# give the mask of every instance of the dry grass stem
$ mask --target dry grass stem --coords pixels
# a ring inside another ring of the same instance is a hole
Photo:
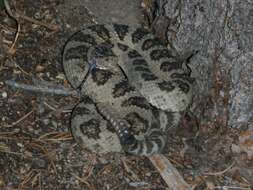
[[[26,114],[19,119],[15,122],[10,125],[5,126],[7,127],[14,127],[15,126],[24,120],[28,117],[33,113],[33,110],[32,110]]]
[[[229,167],[222,171],[218,172],[208,172],[203,174],[206,175],[213,175],[217,176],[218,175],[222,175],[231,169],[235,164],[235,162],[233,162]]]

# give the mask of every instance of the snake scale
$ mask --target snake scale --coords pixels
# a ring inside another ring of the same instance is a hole
[[[166,143],[168,129],[179,124],[181,113],[191,104],[193,78],[190,77],[191,71],[185,61],[179,61],[163,43],[146,29],[142,27],[137,27],[120,24],[97,24],[88,26],[72,35],[65,45],[63,53],[63,66],[66,77],[73,88],[80,91],[82,99],[73,110],[71,118],[71,130],[74,137],[80,144],[94,152],[100,153],[115,152],[125,152],[130,154],[147,156],[161,152]]]

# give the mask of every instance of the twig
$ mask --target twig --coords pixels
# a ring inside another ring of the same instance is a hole
[[[71,175],[81,182],[85,184],[89,187],[90,190],[91,186],[85,179],[84,179],[73,173],[71,173]]]
[[[21,14],[17,12],[12,12],[9,4],[7,0],[4,0],[4,5],[6,9],[6,10],[9,15],[10,16],[18,22],[20,18],[21,18],[28,21],[33,23],[39,25],[43,26],[51,30],[52,30],[56,31],[60,29],[56,26],[44,23],[34,19]]]
[[[15,67],[16,67],[23,73],[28,76],[31,76],[31,74],[25,71],[22,67],[15,63]],[[10,51],[12,50],[8,50]],[[12,53],[11,51],[10,54],[11,53]],[[14,53],[15,52],[13,52],[13,53]]]
[[[57,110],[57,108],[55,108],[46,102],[43,102],[45,106],[46,106],[54,112],[58,111]]]
[[[41,172],[39,172],[36,174],[35,175],[31,181],[30,184],[31,182],[32,187],[34,187],[37,182],[40,178],[41,174]]]
[[[54,31],[58,31],[59,29],[57,26],[48,24],[34,19],[26,16],[24,15],[20,15],[22,14],[17,13],[19,17],[20,18],[21,18],[30,22],[34,23],[34,24],[43,26],[49,29]]]
[[[25,156],[24,154],[16,152],[3,150],[0,149],[0,153],[1,152],[8,154],[11,154],[21,156],[25,158],[27,157],[27,155]]]
[[[3,0],[5,8],[10,17],[11,17],[16,21],[17,25],[17,32],[16,32],[14,41],[11,46],[9,50],[7,51],[11,54],[15,53],[14,52],[14,48],[18,38],[20,31],[20,25],[18,21],[18,19],[15,14],[12,13],[14,12],[12,12],[8,2],[7,0]]]
[[[50,132],[52,133],[48,133],[43,135],[38,138],[39,140],[48,141],[56,142],[60,141],[64,141],[73,139],[71,135],[69,134],[71,133],[63,132]]]
[[[92,158],[90,166],[89,166],[87,174],[81,178],[85,180],[89,178],[93,171],[96,163],[96,155],[94,154],[92,154]]]
[[[15,122],[10,125],[7,125],[7,127],[13,127],[25,119],[33,113],[33,110],[32,110],[26,114]]]
[[[9,15],[10,16],[16,20],[16,18],[12,12],[9,5],[8,0],[3,0],[4,4],[6,10]]]
[[[11,54],[12,54],[16,51],[14,49],[16,42],[17,42],[20,31],[21,26],[20,25],[20,21],[19,23],[20,18],[21,18],[28,21],[38,25],[41,25],[49,29],[54,31],[58,31],[60,29],[56,26],[50,25],[39,21],[31,18],[24,15],[22,15],[15,11],[16,12],[12,12],[12,11],[8,2],[8,0],[3,0],[5,8],[9,16],[13,18],[17,23],[17,32],[16,32],[14,41],[11,46],[9,50],[7,51]]]
[[[47,103],[48,102],[43,102],[44,105],[48,107],[48,108],[52,110],[51,114],[52,112],[53,114],[56,113],[68,113],[72,112],[72,111],[75,106],[76,105],[68,105],[63,107],[57,108],[55,108]]]
[[[78,92],[74,90],[71,90],[67,88],[57,85],[57,87],[41,85],[37,86],[24,84],[22,83],[17,83],[14,81],[8,80],[4,82],[9,86],[19,89],[27,91],[32,91],[38,93],[45,93],[53,95],[58,95],[69,96],[73,95],[74,96],[79,96]]]
[[[22,153],[14,152],[10,151],[9,147],[4,144],[0,144],[0,152],[6,153],[9,154],[19,155],[25,157]]]
[[[18,189],[26,189],[24,188],[27,183],[34,178],[35,174],[35,172],[36,171],[32,170],[28,172],[29,173],[25,175],[23,181],[19,184]]]
[[[232,168],[235,164],[235,162],[233,162],[229,167],[222,171],[218,172],[212,172],[214,173],[210,172],[204,173],[204,175],[217,175],[215,176],[220,175],[222,175],[223,174]]]
[[[121,160],[125,169],[126,169],[126,172],[131,174],[131,177],[135,180],[139,180],[138,176],[130,169],[125,160],[125,158],[121,158]]]
[[[215,186],[215,189],[230,190],[228,189],[242,190],[251,190],[251,188],[250,187],[246,188],[248,187],[242,187],[228,186]]]
[[[149,159],[159,172],[166,183],[168,185],[169,189],[176,190],[190,190],[192,189],[189,184],[187,184],[177,170],[170,162],[166,157],[161,154],[158,154],[148,157]]]

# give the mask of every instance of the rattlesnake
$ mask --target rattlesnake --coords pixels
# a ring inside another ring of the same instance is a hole
[[[119,24],[97,24],[88,26],[74,34],[67,42],[64,48],[63,57],[63,66],[65,73],[67,79],[74,89],[79,90],[81,94],[82,100],[73,110],[71,118],[71,130],[73,135],[78,142],[92,151],[97,153],[116,152],[124,151],[131,154],[148,156],[161,151],[166,144],[168,128],[178,125],[181,114],[191,103],[193,78],[190,77],[190,70],[185,61],[179,61],[161,41],[147,30],[142,27],[136,27]]]

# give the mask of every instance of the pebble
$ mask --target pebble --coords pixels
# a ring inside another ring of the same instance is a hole
[[[36,158],[35,159],[34,158],[32,162],[33,168],[41,169],[45,169],[47,165],[47,163],[44,159]]]
[[[25,146],[21,143],[18,143],[16,144],[20,147],[24,147]]]
[[[2,96],[3,98],[7,98],[8,94],[7,96],[7,92],[2,92]]]
[[[42,65],[37,65],[35,69],[36,72],[43,72],[45,69],[46,68]]]
[[[46,118],[42,120],[45,125],[49,125],[50,123],[50,119]]]

